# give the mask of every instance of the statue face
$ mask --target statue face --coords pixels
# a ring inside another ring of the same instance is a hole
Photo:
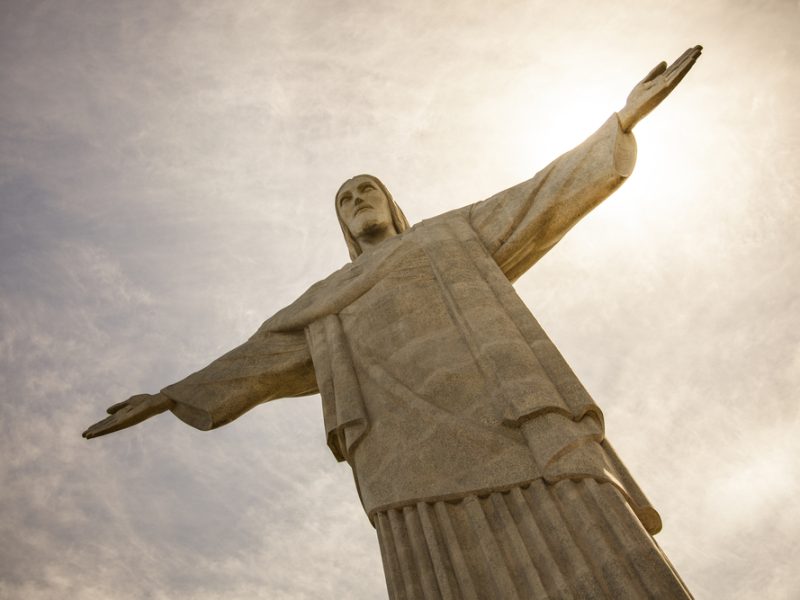
[[[336,204],[340,217],[347,227],[354,238],[358,239],[366,236],[370,236],[390,230],[394,232],[394,227],[387,197],[374,180],[367,176],[358,176],[344,183],[336,197]]]

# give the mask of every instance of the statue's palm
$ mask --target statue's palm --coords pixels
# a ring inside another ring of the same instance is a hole
[[[83,437],[87,439],[100,436],[133,426],[149,418],[165,411],[171,407],[174,402],[160,393],[155,395],[142,394],[135,395],[127,400],[113,405],[106,410],[110,416],[96,423],[83,432]]]

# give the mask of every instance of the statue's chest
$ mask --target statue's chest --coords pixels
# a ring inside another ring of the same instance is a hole
[[[394,255],[393,265],[367,290],[338,314],[360,379],[365,386],[373,375],[378,387],[390,385],[380,377],[395,379],[417,396],[460,414],[471,415],[482,422],[497,422],[501,417],[501,371],[506,372],[512,364],[520,366],[514,373],[530,370],[526,364],[531,353],[492,282],[488,281],[482,258],[489,260],[482,248],[478,252],[456,236],[430,236],[417,245],[410,239]],[[497,403],[486,402],[489,397],[496,397]],[[503,277],[503,285],[511,287]]]
[[[466,320],[485,320],[492,314],[503,310],[461,241],[452,237],[438,236],[418,244],[414,238],[407,239],[384,268],[380,277],[354,301],[340,311],[339,315],[348,338],[358,345],[382,356],[423,355],[428,358],[446,348],[451,353],[468,349],[465,338],[470,332]]]
[[[406,243],[389,268],[384,269],[381,277],[354,301],[340,311],[340,318],[349,338],[377,350],[383,348],[390,352],[412,341],[426,336],[432,331],[448,327],[449,319],[442,295],[442,289],[423,248],[415,244]]]

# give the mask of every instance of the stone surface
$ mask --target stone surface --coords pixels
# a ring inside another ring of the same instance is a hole
[[[632,91],[625,106],[579,146],[560,157],[531,179],[483,201],[410,226],[383,183],[371,175],[359,175],[343,183],[334,200],[352,260],[264,323],[249,340],[196,373],[154,395],[138,395],[109,409],[110,416],[83,433],[88,438],[116,431],[168,410],[190,425],[205,430],[217,428],[269,399],[321,393],[328,444],[336,459],[351,464],[364,510],[377,529],[391,598],[557,598],[578,596],[595,598],[690,597],[652,537],[661,527],[660,518],[605,438],[602,413],[512,287],[512,283],[541,258],[577,221],[616,189],[632,173],[637,149],[630,129],[673,90],[701,53],[695,46],[668,68],[661,62]]]

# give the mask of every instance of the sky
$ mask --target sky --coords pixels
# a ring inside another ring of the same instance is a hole
[[[326,446],[319,397],[277,400],[212,433],[193,430],[167,413],[123,432],[89,441],[79,435],[114,402],[176,382],[249,337],[264,320],[349,259],[333,210],[334,191],[350,175],[369,171],[382,178],[412,223],[479,200],[528,178],[597,129],[652,67],[699,43],[705,53],[673,94],[635,129],[640,152],[633,176],[514,285],[606,415],[607,435],[662,517],[665,529],[656,537],[696,598],[800,598],[796,551],[800,537],[798,399],[800,380],[800,160],[800,84],[800,2],[786,0],[632,1],[382,1],[2,1],[0,5],[0,571],[0,599],[369,599],[386,597],[377,539],[360,506],[348,466],[336,462]]]

